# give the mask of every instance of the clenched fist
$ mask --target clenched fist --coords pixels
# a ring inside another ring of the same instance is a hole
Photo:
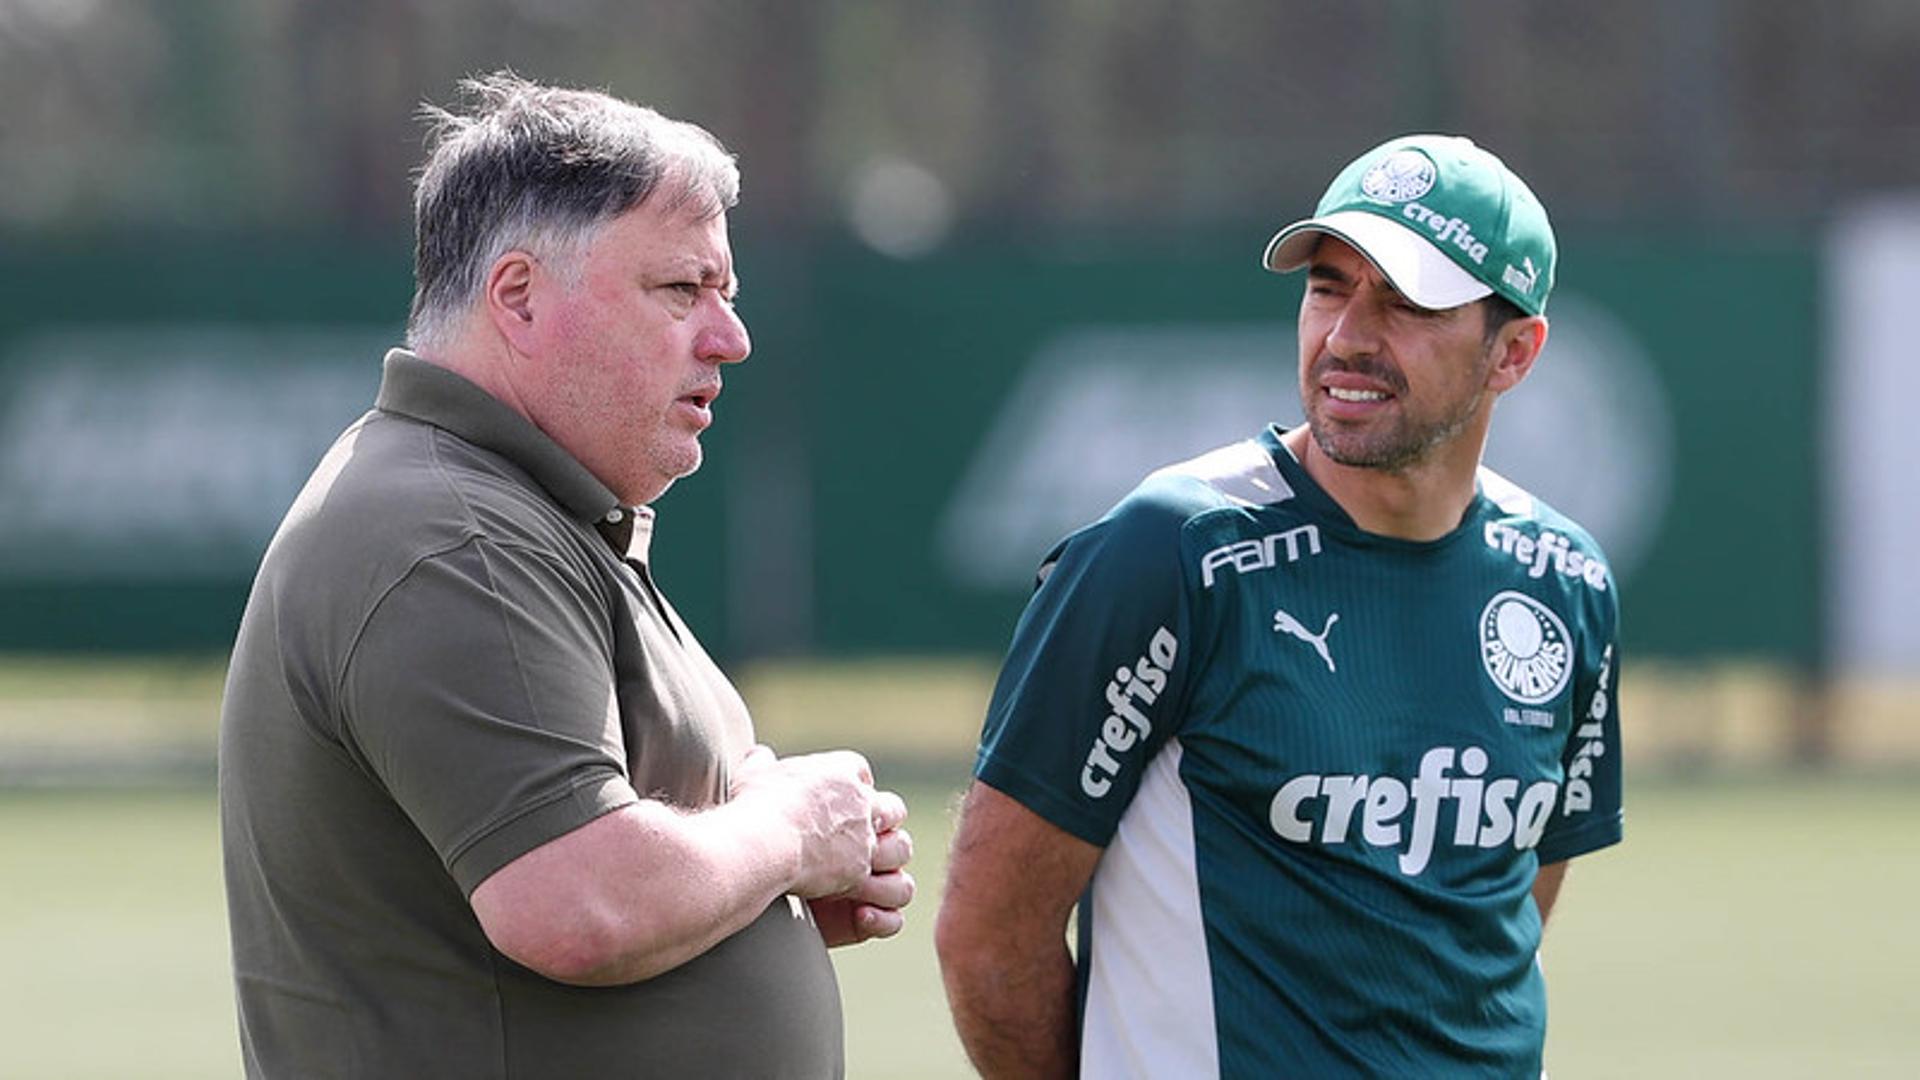
[[[901,858],[896,841],[881,852],[880,835],[896,830],[907,814],[904,803],[896,794],[875,790],[870,766],[860,754],[842,750],[780,758],[767,746],[757,746],[735,767],[731,794],[735,802],[760,804],[790,835],[794,851],[794,869],[790,891],[804,899],[840,895],[856,890],[874,870],[877,853],[886,862]]]

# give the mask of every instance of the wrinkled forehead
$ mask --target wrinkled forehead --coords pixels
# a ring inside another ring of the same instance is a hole
[[[601,224],[588,239],[588,245],[602,260],[621,265],[645,266],[655,272],[681,274],[710,285],[735,284],[733,257],[728,235],[727,212],[706,213],[696,206],[676,205],[670,200],[651,199]]]

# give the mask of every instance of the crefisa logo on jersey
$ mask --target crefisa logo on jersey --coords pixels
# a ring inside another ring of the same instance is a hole
[[[1169,674],[1180,650],[1177,638],[1164,625],[1155,629],[1144,650],[1131,666],[1122,663],[1105,687],[1103,696],[1108,713],[1101,725],[1100,732],[1092,742],[1080,776],[1081,789],[1091,798],[1104,798],[1132,756],[1127,753],[1152,735],[1152,708],[1168,684]]]
[[[1511,699],[1523,705],[1540,705],[1552,700],[1564,690],[1572,674],[1571,647],[1568,631],[1559,616],[1538,600],[1515,590],[1505,590],[1493,596],[1479,617],[1480,650],[1486,675]]]
[[[1413,777],[1303,774],[1292,777],[1278,788],[1269,805],[1269,824],[1276,835],[1292,843],[1348,844],[1358,824],[1358,842],[1370,847],[1401,848],[1397,863],[1403,875],[1418,876],[1428,867],[1437,845],[1488,850],[1510,844],[1516,850],[1530,850],[1540,842],[1559,790],[1556,782],[1541,779],[1523,787],[1521,777],[1488,775],[1491,761],[1484,747],[1439,747],[1424,751]],[[1452,831],[1443,829],[1441,810],[1450,803],[1453,807]]]

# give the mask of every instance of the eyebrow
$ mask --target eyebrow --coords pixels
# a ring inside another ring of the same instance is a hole
[[[669,276],[687,275],[705,287],[718,288],[729,301],[736,299],[740,291],[740,279],[738,275],[724,272],[719,264],[702,257],[673,260],[673,269],[668,271]]]
[[[702,284],[719,289],[729,301],[738,295],[740,283],[738,276],[724,269],[717,263],[701,259],[696,263],[696,276]]]
[[[1307,271],[1307,278],[1332,282],[1338,284],[1352,286],[1357,284],[1356,279],[1342,270],[1330,265],[1322,264],[1311,264]],[[1409,299],[1388,280],[1382,275],[1380,279],[1380,287],[1392,298],[1404,301],[1424,311],[1438,310],[1425,308]]]

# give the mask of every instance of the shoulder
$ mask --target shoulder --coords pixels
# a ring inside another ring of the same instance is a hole
[[[1491,469],[1482,465],[1477,475],[1481,493],[1496,508],[1495,523],[1527,529],[1536,536],[1547,531],[1565,539],[1569,548],[1582,553],[1587,560],[1606,566],[1606,557],[1601,545],[1584,527],[1539,497]]]
[[[1136,491],[1162,493],[1170,499],[1182,499],[1199,509],[1263,506],[1292,498],[1293,491],[1278,468],[1269,449],[1256,439],[1246,439],[1162,468],[1149,475]]]
[[[1482,540],[1491,557],[1502,562],[1510,561],[1529,577],[1558,583],[1604,608],[1618,608],[1616,583],[1608,558],[1598,541],[1581,525],[1534,494],[1483,465],[1477,476],[1481,495],[1493,506],[1482,523]]]
[[[325,455],[295,501],[269,548],[262,570],[286,582],[305,580],[317,589],[363,591],[362,601],[368,602],[421,563],[478,541],[504,548],[528,549],[565,557],[580,546],[577,527],[533,481],[508,462],[439,428],[409,418],[376,410],[346,430]]]
[[[1100,537],[1104,544],[1162,550],[1178,546],[1181,534],[1213,514],[1242,512],[1288,500],[1294,493],[1273,461],[1270,451],[1255,439],[1246,439],[1153,471],[1097,522],[1068,539]]]

